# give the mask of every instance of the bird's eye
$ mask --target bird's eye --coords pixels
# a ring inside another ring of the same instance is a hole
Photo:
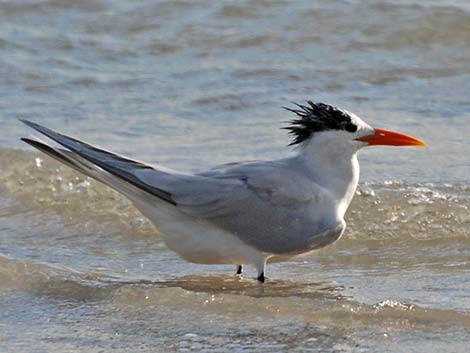
[[[345,127],[345,130],[352,133],[356,132],[358,128],[355,124],[351,123],[347,123]]]

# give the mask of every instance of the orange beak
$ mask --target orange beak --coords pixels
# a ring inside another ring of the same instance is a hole
[[[375,133],[371,135],[364,136],[357,139],[357,140],[362,141],[368,143],[369,146],[376,145],[401,146],[418,146],[423,147],[428,145],[417,138],[396,132],[375,128]]]

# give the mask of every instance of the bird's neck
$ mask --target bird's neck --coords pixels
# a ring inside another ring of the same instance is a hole
[[[356,152],[347,144],[343,145],[325,142],[316,143],[314,141],[301,147],[298,157],[308,174],[314,182],[321,186],[330,192],[335,201],[337,216],[343,217],[355,193],[359,178],[359,165]]]

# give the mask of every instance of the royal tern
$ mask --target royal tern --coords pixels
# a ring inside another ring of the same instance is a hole
[[[187,261],[204,264],[232,264],[237,266],[237,273],[241,273],[243,264],[255,265],[258,280],[264,283],[266,263],[291,259],[333,243],[341,237],[346,226],[344,216],[356,190],[359,177],[358,150],[365,146],[380,145],[403,146],[426,146],[424,142],[403,134],[371,127],[353,113],[326,104],[310,102],[286,109],[296,115],[286,128],[293,138],[290,145],[297,146],[295,156],[277,160],[233,163],[220,166],[201,173],[185,173],[127,158],[73,138],[26,120],[21,121],[62,146],[53,146],[35,138],[21,138],[25,142],[74,169],[107,185],[126,196],[155,226],[167,246]]]

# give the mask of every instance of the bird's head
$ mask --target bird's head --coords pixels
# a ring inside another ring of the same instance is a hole
[[[296,114],[296,118],[289,122],[289,126],[285,127],[293,137],[293,139],[290,145],[305,145],[312,141],[324,145],[328,145],[349,148],[354,152],[363,147],[375,145],[402,146],[426,146],[425,143],[413,137],[396,132],[371,127],[357,116],[354,114],[330,105],[308,101],[306,105],[296,104],[296,108],[283,107]]]

